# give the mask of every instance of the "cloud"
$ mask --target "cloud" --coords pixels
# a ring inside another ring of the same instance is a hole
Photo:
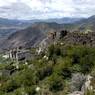
[[[93,0],[0,0],[0,17],[14,18],[17,19],[44,19],[53,18],[70,17],[87,17],[93,15],[95,15],[95,1]]]
[[[17,2],[17,0],[0,0],[0,7],[3,6],[8,6],[12,3]]]

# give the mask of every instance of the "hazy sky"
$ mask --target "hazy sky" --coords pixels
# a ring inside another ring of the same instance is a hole
[[[70,17],[87,17],[95,14],[95,0],[0,0],[0,17],[15,19],[44,19],[53,18]]]

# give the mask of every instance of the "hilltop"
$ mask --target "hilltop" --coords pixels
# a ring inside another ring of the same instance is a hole
[[[30,60],[17,61],[17,59],[15,60],[8,58],[9,59],[4,59],[2,56],[3,54],[0,56],[2,64],[0,64],[0,85],[1,83],[0,90],[0,94],[3,95],[7,94],[8,95],[21,95],[23,92],[23,94],[32,95],[42,94],[45,95],[77,95],[77,94],[82,95],[91,95],[95,95],[94,88],[95,90],[95,60],[94,62],[95,56],[95,47],[91,47],[93,46],[89,44],[91,39],[88,37],[93,35],[92,39],[94,36],[95,38],[95,34],[91,34],[71,33],[65,30],[61,30],[63,31],[60,31],[60,35],[58,39],[56,39],[56,36],[53,38],[45,49],[46,50],[40,51],[42,52],[37,53],[37,49],[39,48],[33,48],[29,49],[30,53],[33,52],[34,52],[32,55]],[[32,35],[37,35],[30,31],[28,29],[33,30],[30,28],[27,29],[31,35],[29,35],[24,29],[23,35],[29,36],[29,38],[33,36]],[[35,32],[35,33],[39,33],[36,30],[35,28]],[[15,36],[22,37],[18,35],[19,33]],[[84,41],[89,41],[86,43],[84,43]],[[40,34],[37,36],[41,36]],[[20,38],[21,39],[24,37]],[[79,39],[79,43],[78,41]],[[70,45],[69,43],[70,41]]]

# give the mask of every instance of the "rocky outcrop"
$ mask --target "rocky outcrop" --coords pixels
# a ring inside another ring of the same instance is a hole
[[[70,84],[70,91],[71,93],[67,95],[84,95],[84,94],[87,90],[92,91],[94,91],[95,89],[92,82],[93,82],[93,77],[90,75],[85,75],[79,73],[73,74],[72,77]]]
[[[74,92],[67,95],[84,95],[84,93],[80,91],[76,91]]]
[[[94,32],[85,34],[81,33],[77,33],[73,32],[74,33],[68,33],[63,39],[64,43],[74,45],[81,45],[94,46],[95,48],[95,33]]]
[[[86,80],[86,78],[83,74],[77,73],[78,74],[73,74],[72,77],[70,84],[70,91],[73,92],[77,91],[81,91],[81,89]]]

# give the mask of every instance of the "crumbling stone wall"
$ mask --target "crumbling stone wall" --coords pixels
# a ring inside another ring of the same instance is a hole
[[[76,33],[72,32],[74,33],[68,33],[63,39],[64,43],[68,44],[77,45],[77,44],[91,46],[95,46],[95,33],[94,32],[92,33],[84,34],[80,33]]]

